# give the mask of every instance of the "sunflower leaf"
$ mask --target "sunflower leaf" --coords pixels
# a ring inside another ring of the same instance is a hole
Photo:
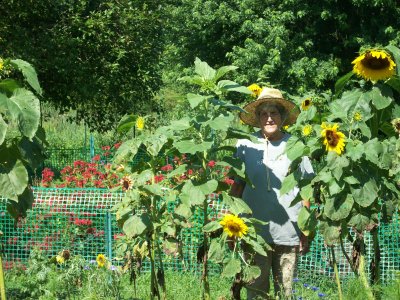
[[[354,74],[353,71],[351,71],[349,72],[337,80],[335,84],[335,95],[336,97],[341,93],[344,88],[346,84]]]

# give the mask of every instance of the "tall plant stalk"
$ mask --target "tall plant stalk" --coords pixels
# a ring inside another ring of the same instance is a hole
[[[339,299],[339,300],[343,300],[343,298],[341,286],[339,274],[336,260],[335,255],[334,247],[331,247],[330,249],[331,251],[332,261],[334,269],[335,277],[338,289]]]
[[[365,272],[365,246],[364,241],[362,237],[360,239],[360,237],[358,238],[360,247],[359,260],[358,273],[360,280],[364,287],[367,293],[368,298],[366,299],[372,300],[376,299],[374,297]]]
[[[371,231],[371,233],[373,238],[374,258],[374,265],[371,274],[373,280],[372,281],[373,284],[379,284],[380,282],[380,261],[381,259],[380,254],[380,250],[378,233],[378,229],[376,228]]]
[[[2,258],[0,254],[0,294],[1,300],[6,300],[5,285],[4,275],[3,268]]]

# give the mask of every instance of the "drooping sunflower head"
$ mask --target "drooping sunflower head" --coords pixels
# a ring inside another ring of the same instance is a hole
[[[312,105],[312,99],[310,98],[306,98],[306,99],[302,101],[301,106],[302,110],[304,110],[304,111],[309,109]]]
[[[247,225],[244,222],[240,217],[230,214],[226,214],[220,222],[220,224],[223,228],[223,229],[228,235],[230,237],[240,238],[247,233],[248,229]]]
[[[139,116],[136,121],[136,128],[140,131],[142,131],[143,130],[145,125],[145,121],[143,117]]]
[[[302,129],[302,134],[303,136],[307,136],[311,135],[313,130],[312,125],[309,124],[305,125]]]
[[[395,118],[397,119],[392,120],[392,122],[391,122],[395,131],[400,135],[400,118]]]
[[[386,51],[382,50],[367,50],[351,62],[354,66],[353,67],[353,72],[357,75],[367,80],[373,81],[384,80],[389,78],[395,75],[396,69],[396,65],[392,58]]]
[[[103,267],[105,266],[107,262],[107,257],[106,259],[105,255],[101,254],[98,254],[96,258],[96,261],[99,267]]]
[[[323,123],[321,126],[322,130],[321,135],[323,139],[323,143],[326,147],[326,151],[334,151],[339,155],[344,151],[345,143],[345,136],[342,132],[338,131],[338,124],[330,125]]]
[[[259,85],[255,84],[251,84],[251,85],[247,87],[252,93],[252,96],[256,98],[257,97],[259,96],[262,90],[262,89]]]
[[[126,175],[126,176],[123,177],[120,181],[120,185],[122,186],[122,190],[125,191],[132,189],[133,185],[133,181],[131,177]]]

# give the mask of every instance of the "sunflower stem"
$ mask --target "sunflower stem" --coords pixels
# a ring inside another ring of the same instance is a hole
[[[330,247],[332,258],[332,259],[334,270],[336,282],[337,283],[339,300],[343,300],[343,298],[341,286],[339,274],[337,266],[337,264],[335,256],[335,252],[333,247]]]

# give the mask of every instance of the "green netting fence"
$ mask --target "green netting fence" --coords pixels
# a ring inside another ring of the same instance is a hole
[[[117,226],[114,213],[110,211],[111,207],[123,198],[123,193],[112,193],[107,190],[99,189],[76,189],[34,188],[35,200],[33,209],[29,211],[27,218],[16,223],[10,218],[6,211],[5,201],[0,201],[0,230],[4,233],[0,240],[3,259],[6,269],[16,264],[25,264],[33,247],[37,247],[51,257],[65,249],[71,250],[72,255],[81,255],[89,261],[95,259],[98,254],[102,253],[111,258],[115,257],[114,249],[118,236],[121,232]],[[379,225],[379,241],[381,252],[381,278],[383,282],[393,280],[400,269],[400,222],[398,215],[392,222]],[[164,255],[164,262],[167,269],[182,271],[201,272],[201,265],[197,261],[197,251],[202,242],[201,235],[201,211],[193,214],[192,221],[193,227],[182,230],[181,237],[183,248],[183,257],[179,257]],[[298,265],[299,278],[314,278],[324,276],[333,277],[334,273],[330,261],[329,250],[324,244],[322,237],[317,234],[307,255],[300,257]],[[340,276],[344,278],[353,274],[339,246],[336,250]],[[210,196],[209,207],[212,217],[220,217],[228,211],[220,202]],[[367,272],[373,255],[372,237],[367,233],[365,237],[367,253]],[[344,247],[350,257],[352,246],[349,242],[345,242]],[[211,265],[211,272],[215,274],[220,271],[217,265]],[[148,264],[144,264],[145,270],[149,268]]]

